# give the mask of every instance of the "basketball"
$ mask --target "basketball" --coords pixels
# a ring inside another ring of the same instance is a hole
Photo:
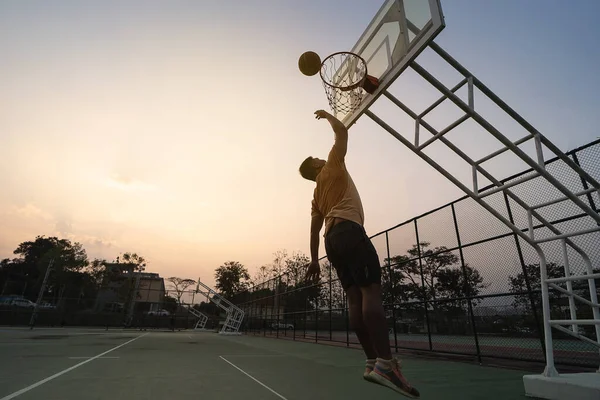
[[[311,51],[307,51],[301,55],[299,59],[298,64],[300,70],[303,74],[308,76],[312,76],[318,73],[321,67],[321,60],[318,54]]]

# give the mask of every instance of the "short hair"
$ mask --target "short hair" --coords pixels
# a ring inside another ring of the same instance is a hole
[[[313,157],[309,156],[304,160],[300,166],[299,171],[302,177],[308,180],[315,181],[316,181],[316,171],[312,163],[313,159]]]

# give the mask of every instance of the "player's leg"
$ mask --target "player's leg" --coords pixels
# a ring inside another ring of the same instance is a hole
[[[353,254],[355,261],[353,270],[353,279],[360,287],[363,300],[363,317],[373,344],[378,355],[376,364],[369,376],[372,380],[410,397],[416,398],[420,396],[418,391],[410,385],[401,373],[399,361],[392,356],[387,323],[383,302],[381,283],[381,268],[378,255],[371,241],[362,228],[363,239],[357,244]]]
[[[347,262],[344,257],[348,252],[347,244],[348,244],[347,234],[348,230],[347,224],[342,223],[333,227],[325,239],[325,245],[328,259],[334,268],[347,297],[350,327],[356,334],[367,359],[363,378],[371,380],[369,376],[375,365],[377,357],[377,354],[369,335],[367,327],[364,322],[362,311],[363,302],[361,289],[354,282]]]
[[[366,357],[366,365],[363,377],[368,380],[372,380],[369,375],[375,365],[378,355],[371,339],[369,335],[369,331],[364,321],[362,310],[363,304],[362,293],[360,289],[357,285],[354,284],[345,290],[346,291],[348,302],[350,327],[356,334],[362,347]]]
[[[381,284],[375,283],[371,283],[366,286],[360,287],[362,298],[362,313],[365,325],[368,329],[369,334],[372,338],[374,346],[379,358],[391,360],[392,356],[389,338],[389,332],[382,300]]]

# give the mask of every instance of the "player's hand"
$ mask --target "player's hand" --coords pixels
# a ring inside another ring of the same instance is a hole
[[[310,261],[312,262],[308,265],[305,277],[305,281],[317,281],[320,277],[320,264],[316,261]]]
[[[316,117],[316,119],[319,119],[331,117],[331,115],[327,112],[323,110],[318,110],[314,113]]]

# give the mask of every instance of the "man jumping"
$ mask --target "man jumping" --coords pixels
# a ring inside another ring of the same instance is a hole
[[[315,111],[316,119],[327,119],[335,134],[335,142],[326,161],[311,157],[306,158],[300,167],[300,174],[306,179],[316,182],[312,203],[310,241],[311,261],[307,269],[306,279],[311,280],[319,279],[320,267],[318,260],[320,230],[325,222],[325,230],[324,234],[327,257],[335,269],[341,284],[347,296],[351,329],[355,331],[367,358],[364,379],[392,388],[396,391],[413,398],[419,398],[419,392],[408,383],[401,373],[399,361],[392,356],[385,313],[382,302],[381,269],[378,255],[364,228],[364,215],[360,196],[345,166],[348,138],[348,130],[338,119],[323,110]]]

